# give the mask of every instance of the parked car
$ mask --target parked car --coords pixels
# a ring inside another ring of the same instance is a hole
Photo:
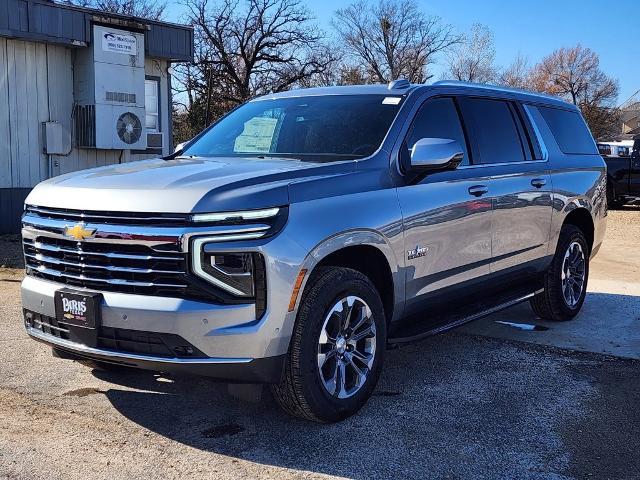
[[[228,114],[171,157],[103,167],[53,178],[38,185],[27,198],[22,230],[27,274],[21,286],[26,333],[53,348],[55,355],[106,367],[117,365],[201,374],[232,382],[270,384],[276,400],[288,413],[317,422],[335,422],[352,415],[364,405],[376,386],[388,344],[415,341],[526,300],[543,320],[564,321],[574,318],[585,300],[590,261],[602,244],[607,213],[605,164],[577,108],[556,98],[508,89],[452,82],[416,86],[401,80],[390,84],[297,90],[256,98]]]
[[[640,199],[640,139],[630,142],[624,143],[620,142],[598,143],[598,148],[606,163],[608,175],[607,186],[607,195],[608,203],[610,208],[617,208],[631,201],[636,201]]]

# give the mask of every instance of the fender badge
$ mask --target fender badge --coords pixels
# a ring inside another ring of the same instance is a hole
[[[411,249],[407,251],[407,256],[408,260],[411,260],[416,258],[425,256],[428,252],[429,247],[422,247],[418,245],[413,249]]]

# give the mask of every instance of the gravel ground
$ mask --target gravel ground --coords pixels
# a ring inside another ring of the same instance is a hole
[[[241,402],[227,395],[225,386],[200,377],[169,377],[142,371],[126,371],[116,374],[96,371],[68,361],[52,358],[47,348],[26,338],[21,326],[19,299],[19,270],[0,269],[0,459],[0,478],[128,479],[133,478],[325,478],[329,477],[368,478],[638,479],[640,472],[640,413],[640,365],[638,361],[452,332],[388,352],[387,363],[374,396],[360,414],[338,425],[322,426],[295,420],[280,412],[268,394],[257,404]],[[591,270],[594,277],[640,282],[638,265],[640,229],[640,210],[612,211],[606,239],[611,260],[598,257]],[[0,253],[10,249],[0,240]]]
[[[4,234],[0,234],[0,273],[1,269],[14,268],[19,269],[24,268],[24,263],[22,253],[20,235]]]

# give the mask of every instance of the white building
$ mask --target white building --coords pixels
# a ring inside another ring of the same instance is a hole
[[[167,23],[109,14],[93,10],[56,4],[46,0],[0,0],[0,233],[17,232],[24,201],[31,188],[42,180],[72,171],[171,153],[171,84],[169,66],[176,61],[191,61],[193,56],[193,32],[191,28]]]

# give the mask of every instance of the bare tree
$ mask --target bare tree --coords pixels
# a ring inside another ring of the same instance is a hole
[[[324,33],[317,28],[310,13],[299,0],[223,0],[219,1],[201,0],[185,0],[190,24],[194,27],[195,47],[193,64],[174,65],[173,87],[175,116],[181,126],[175,140],[184,140],[239,104],[253,97],[273,92],[277,92],[300,86],[314,86],[334,83],[332,68],[338,58],[324,40]]]
[[[495,57],[495,49],[493,32],[487,26],[477,23],[472,26],[471,31],[463,36],[461,43],[455,46],[449,56],[448,72],[445,73],[445,77],[451,78],[456,80],[481,83],[496,83],[498,76],[498,68],[494,65]]]
[[[615,106],[619,89],[618,81],[606,75],[600,68],[598,55],[588,48],[578,45],[572,48],[560,48],[545,58],[534,67],[531,77],[532,89],[560,96],[579,107],[596,138],[608,135],[613,125],[617,124],[618,112]]]
[[[240,103],[256,95],[285,90],[310,77],[323,73],[335,58],[323,44],[321,32],[313,25],[310,13],[298,0],[249,0],[245,2],[246,8],[240,8],[240,1],[224,0],[220,5],[210,6],[209,0],[186,0],[190,15],[190,20],[196,31],[196,43],[202,44],[195,62],[206,69],[205,75],[210,78],[208,88],[226,100],[236,103]]]
[[[361,0],[335,12],[333,23],[347,55],[357,64],[363,63],[370,81],[383,83],[398,78],[405,78],[412,82],[422,83],[431,77],[427,71],[428,65],[432,63],[436,54],[447,49],[459,41],[459,37],[454,34],[451,26],[443,24],[438,17],[428,17],[419,9],[415,0],[381,0],[373,7],[365,1]]]
[[[158,20],[162,19],[166,6],[166,2],[159,0],[62,0],[60,3],[68,4],[97,9],[102,11],[143,18]]]
[[[531,84],[530,78],[531,72],[527,58],[519,54],[518,55],[511,64],[500,73],[498,83],[508,87],[524,89],[529,89]]]

